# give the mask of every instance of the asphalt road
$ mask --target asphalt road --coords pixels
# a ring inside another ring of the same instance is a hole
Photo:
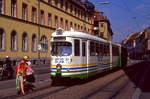
[[[0,82],[0,86],[2,86],[0,89],[0,99],[14,99],[18,98],[23,99],[21,98],[28,99],[150,99],[150,78],[149,80],[150,74],[150,62],[139,61],[130,62],[127,68],[111,72],[112,73],[103,73],[92,78],[85,80],[66,80],[62,82],[64,83],[59,83],[52,85],[52,82],[49,74],[44,74],[36,75],[37,80],[35,84],[36,88],[36,90],[24,96],[17,96],[16,94],[17,90],[15,88],[15,80],[3,81]]]

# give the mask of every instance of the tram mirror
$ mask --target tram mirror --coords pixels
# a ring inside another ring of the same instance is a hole
[[[52,51],[52,47],[48,48],[51,50],[49,51]]]

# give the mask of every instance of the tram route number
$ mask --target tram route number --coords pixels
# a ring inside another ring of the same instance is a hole
[[[55,61],[55,63],[64,63],[64,58],[56,58]]]

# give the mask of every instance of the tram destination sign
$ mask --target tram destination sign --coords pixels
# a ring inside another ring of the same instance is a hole
[[[53,40],[58,41],[66,40],[66,37],[54,37]]]

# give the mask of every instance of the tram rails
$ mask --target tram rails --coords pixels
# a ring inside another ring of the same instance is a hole
[[[95,97],[95,95],[99,94],[106,95],[102,93],[107,91],[104,89],[107,89],[108,90],[110,86],[113,86],[113,88],[115,83],[115,89],[116,87],[115,91],[111,91],[111,96],[108,91],[107,97],[112,96],[118,89],[119,91],[121,87],[127,84],[125,83],[128,82],[128,78],[125,76],[124,72],[120,70],[120,71],[115,72],[110,74],[111,75],[106,75],[97,79],[93,80],[83,84],[73,84],[69,86],[68,85],[64,86],[60,85],[62,86],[50,86],[46,88],[46,87],[40,90],[37,90],[36,92],[29,94],[25,96],[22,97],[29,98],[39,98],[37,99],[44,98],[54,98],[55,96],[55,99],[60,99],[62,97],[68,99],[73,99],[77,98],[80,99],[84,99],[88,97],[90,98],[91,97]],[[119,84],[121,85],[118,85]]]

